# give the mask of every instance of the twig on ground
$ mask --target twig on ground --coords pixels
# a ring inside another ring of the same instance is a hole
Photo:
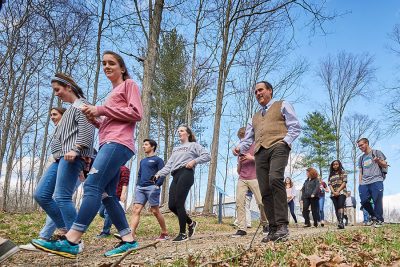
[[[123,254],[123,256],[112,264],[111,267],[115,267],[119,265],[127,256],[133,252],[134,252],[150,247],[154,247],[156,250],[156,244],[160,242],[161,241],[157,241],[150,244],[128,251]]]

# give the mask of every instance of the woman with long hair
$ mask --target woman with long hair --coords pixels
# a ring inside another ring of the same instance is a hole
[[[305,227],[311,227],[310,219],[309,214],[309,208],[311,204],[312,218],[313,216],[314,226],[316,227],[318,226],[319,216],[319,205],[318,201],[319,201],[318,193],[320,186],[318,178],[318,172],[313,168],[309,168],[306,170],[307,178],[302,188],[303,212],[303,216],[305,220]]]
[[[294,221],[297,225],[297,219],[294,210],[295,207],[294,200],[296,196],[296,194],[295,187],[294,187],[292,179],[290,177],[286,177],[285,180],[285,184],[287,196],[287,201],[288,205],[291,215],[294,220]]]
[[[72,226],[77,214],[72,198],[79,175],[85,166],[85,159],[91,157],[93,151],[94,133],[94,129],[80,109],[76,107],[76,103],[88,103],[85,98],[82,90],[71,77],[62,73],[56,73],[51,82],[52,87],[56,96],[64,102],[72,104],[68,108],[62,115],[54,112],[55,108],[52,109],[51,119],[57,126],[51,142],[51,152],[55,161],[51,164],[42,177],[38,185],[34,194],[34,198],[47,214],[53,221],[61,234],[65,234]]]
[[[142,119],[142,107],[139,88],[135,82],[130,79],[125,63],[121,56],[111,51],[104,51],[102,60],[103,70],[106,76],[111,83],[112,87],[111,91],[103,105],[99,106],[94,106],[86,104],[80,108],[92,124],[99,128],[99,150],[84,185],[84,193],[81,206],[75,221],[65,237],[55,242],[47,242],[39,240],[32,242],[36,247],[48,252],[70,258],[76,258],[79,251],[78,244],[96,215],[102,201],[106,208],[113,223],[118,230],[122,240],[118,245],[104,254],[107,257],[118,256],[139,246],[133,238],[123,209],[120,205],[116,196],[116,189],[119,179],[120,167],[126,163],[134,154],[134,135],[136,123]]]
[[[179,126],[178,131],[180,145],[174,148],[170,157],[166,165],[159,171],[155,174],[155,179],[167,175],[171,173],[173,177],[169,192],[169,202],[168,200],[169,209],[178,217],[180,230],[179,234],[172,242],[182,242],[193,236],[198,225],[198,223],[194,221],[187,215],[185,207],[185,202],[191,187],[194,182],[194,174],[195,166],[210,161],[210,154],[197,142],[194,134],[190,128],[186,126]],[[188,227],[188,232],[186,235],[186,224]]]
[[[338,229],[344,229],[344,225],[343,220],[346,195],[347,174],[344,169],[340,160],[334,160],[330,165],[330,172],[328,182],[331,192],[331,198],[335,208],[335,211],[338,222]]]

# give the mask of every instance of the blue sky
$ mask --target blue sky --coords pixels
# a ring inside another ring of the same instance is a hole
[[[335,10],[340,13],[349,12],[337,18],[326,26],[327,35],[317,35],[310,38],[302,38],[297,34],[296,39],[299,46],[295,54],[305,56],[311,65],[311,70],[303,79],[303,92],[308,96],[307,100],[296,105],[296,110],[300,118],[304,118],[307,113],[314,109],[310,108],[327,102],[327,95],[321,87],[321,83],[315,78],[318,62],[328,54],[335,55],[342,50],[356,54],[366,52],[374,56],[374,65],[377,69],[376,74],[377,81],[368,88],[370,94],[364,98],[359,98],[349,104],[347,111],[348,115],[354,112],[362,113],[382,122],[382,127],[387,129],[384,104],[388,99],[385,94],[376,93],[378,88],[393,85],[400,76],[398,75],[400,59],[391,53],[387,47],[391,42],[388,36],[396,23],[400,23],[400,1],[386,1],[382,2],[370,1],[328,1],[328,10]],[[400,136],[400,132],[383,138],[374,147],[383,151],[391,165],[385,185],[385,195],[392,195],[400,192],[400,180],[398,176],[400,169],[398,165],[400,148],[397,141]]]

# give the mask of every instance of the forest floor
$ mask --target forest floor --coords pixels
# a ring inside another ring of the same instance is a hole
[[[236,230],[231,226],[232,218],[224,218],[223,223],[219,225],[216,217],[197,216],[193,218],[200,223],[194,237],[187,242],[177,245],[169,241],[159,242],[153,247],[149,247],[130,254],[121,262],[119,266],[400,266],[400,225],[385,225],[380,228],[361,226],[348,227],[344,230],[337,230],[335,225],[306,229],[300,226],[290,225],[290,239],[286,242],[274,243],[270,242],[266,244],[260,242],[263,236],[261,229],[254,235],[258,226],[255,221],[245,237],[235,238],[230,237]],[[104,258],[103,253],[119,242],[113,237],[99,239],[94,236],[101,231],[102,222],[101,218],[97,217],[84,237],[85,250],[74,260],[68,259],[41,252],[20,251],[9,260],[5,262],[3,266],[110,266],[121,258]],[[44,213],[19,214],[0,213],[0,237],[12,239],[18,245],[27,243],[36,236],[44,222]],[[159,228],[155,218],[151,215],[147,214],[141,217],[141,223],[138,230],[138,241],[141,247],[155,243],[155,238],[159,235]],[[175,236],[178,230],[177,219],[167,213],[166,220],[171,237]]]

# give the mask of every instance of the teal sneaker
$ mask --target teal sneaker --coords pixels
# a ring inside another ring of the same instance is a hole
[[[136,241],[135,241],[132,243],[122,241],[113,249],[108,251],[103,255],[106,257],[115,257],[123,255],[126,252],[134,249],[139,247],[139,243]]]
[[[68,258],[73,259],[77,258],[77,254],[81,251],[79,251],[80,247],[79,245],[72,245],[64,238],[54,241],[46,241],[42,239],[33,239],[31,242],[32,246],[33,245],[37,248],[43,251],[58,255],[64,257]]]

